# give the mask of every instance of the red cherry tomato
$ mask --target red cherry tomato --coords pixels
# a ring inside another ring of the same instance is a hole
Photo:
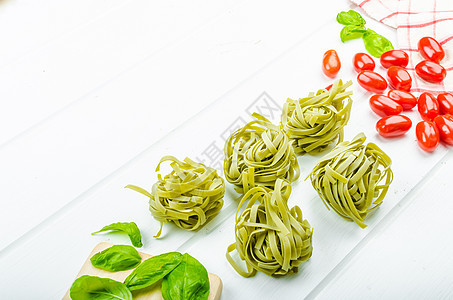
[[[439,105],[436,99],[432,94],[425,92],[419,96],[418,103],[418,110],[423,120],[428,121],[432,121],[438,114],[439,116]]]
[[[453,145],[453,116],[449,115],[441,115],[436,117],[435,117],[434,121],[436,125],[440,135],[440,139],[447,144],[452,145]]]
[[[403,110],[403,107],[399,104],[392,100],[388,97],[384,95],[374,95],[370,97],[369,102],[371,109],[377,114],[382,117],[385,117],[391,115],[396,115],[400,114]]]
[[[432,152],[435,150],[439,143],[440,138],[438,129],[434,123],[429,121],[422,121],[417,124],[416,129],[416,135],[418,142],[419,146],[424,150],[428,152]]]
[[[418,75],[419,76],[423,79],[429,82],[434,83],[438,83],[443,81],[446,76],[446,72],[445,68],[438,64],[434,62],[428,60],[424,60],[419,63],[415,66],[415,70]]]
[[[422,57],[428,60],[438,63],[445,57],[445,53],[443,48],[442,47],[434,38],[430,37],[422,37],[418,43],[418,48],[420,53]]]
[[[409,60],[409,58],[408,54],[401,50],[391,50],[382,54],[380,58],[381,65],[385,68],[388,68],[392,66],[397,66],[405,68],[408,64]]]
[[[441,114],[448,114],[453,115],[453,95],[449,93],[442,93],[437,96],[437,100],[439,104],[440,115]]]
[[[387,87],[387,83],[385,79],[380,75],[379,74],[372,71],[368,71],[367,70],[360,72],[357,77],[357,80],[360,85],[365,89],[372,92],[377,93],[381,93],[385,91]]]
[[[409,92],[392,89],[388,93],[388,97],[402,106],[403,110],[409,110],[416,106],[417,104],[417,98],[410,93]]]
[[[323,57],[322,65],[322,69],[325,75],[332,78],[336,76],[338,73],[341,67],[341,63],[337,53],[335,50],[329,50],[327,51],[326,51]]]
[[[354,71],[359,72],[366,70],[373,71],[375,67],[375,63],[372,57],[369,55],[365,53],[358,53],[354,55],[353,60]]]
[[[333,84],[330,85],[324,88],[324,90],[328,91],[330,91],[331,87],[332,89]],[[322,91],[324,92],[326,91]]]
[[[381,119],[376,123],[376,129],[379,134],[384,137],[394,137],[403,135],[411,128],[412,124],[411,120],[407,116],[401,115],[391,115],[393,116],[388,116]]]
[[[392,66],[388,68],[387,75],[388,81],[390,86],[395,89],[406,91],[410,91],[410,89],[412,85],[412,79],[408,72],[404,69],[402,67],[396,66]]]

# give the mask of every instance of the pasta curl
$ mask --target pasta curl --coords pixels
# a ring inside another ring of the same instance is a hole
[[[337,144],[343,141],[343,129],[349,120],[352,103],[350,96],[353,91],[344,91],[353,83],[350,81],[344,84],[340,80],[336,80],[329,91],[325,90],[319,90],[316,94],[310,93],[308,97],[297,100],[288,99],[283,108],[281,122],[284,130],[288,132],[293,141],[296,154],[302,154],[322,151],[336,140]]]
[[[360,133],[350,142],[345,141],[336,146],[332,151],[321,159],[309,175],[313,186],[327,207],[331,207],[341,216],[346,219],[356,222],[360,227],[365,228],[364,218],[381,204],[388,190],[393,178],[393,174],[391,168],[391,158],[386,154],[376,145],[372,143],[364,144],[366,139],[364,134]]]
[[[291,182],[296,181],[300,174],[299,166],[290,140],[287,134],[278,127],[257,113],[253,114],[256,119],[235,132],[227,139],[224,149],[225,156],[224,163],[224,169],[226,180],[239,187],[235,189],[238,193],[245,193],[250,189],[254,187],[259,186],[269,189],[273,189],[277,179],[281,178]]]
[[[219,176],[215,170],[200,163],[195,162],[186,157],[183,162],[172,156],[165,156],[160,161],[155,171],[159,172],[162,163],[169,161],[172,169],[171,173],[164,176],[158,173],[158,182],[153,185],[151,193],[139,187],[131,185],[125,186],[150,198],[149,203],[149,209],[155,219],[161,222],[161,227],[155,238],[161,235],[163,223],[173,222],[177,226],[186,230],[197,230],[207,222],[219,213],[223,205],[223,198],[225,191],[225,187],[223,179]]]
[[[261,187],[252,188],[245,194],[240,202],[236,215],[236,223],[235,228],[236,242],[228,247],[226,257],[235,270],[244,277],[250,277],[255,275],[258,270],[270,276],[275,275],[283,275],[297,271],[300,264],[310,258],[312,254],[312,230],[307,220],[303,220],[301,210],[297,205],[290,209],[287,204],[291,191],[290,183],[281,179],[277,179],[274,191],[269,191]],[[231,254],[235,249],[238,253],[240,258],[245,261],[247,268],[246,272],[232,259]],[[245,205],[246,201],[248,202],[243,212],[239,214],[241,207]]]

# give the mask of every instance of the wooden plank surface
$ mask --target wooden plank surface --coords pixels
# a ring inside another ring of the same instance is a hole
[[[451,193],[451,189],[453,177],[453,152],[450,152],[425,181],[406,199],[401,204],[380,227],[373,231],[368,239],[344,261],[339,269],[330,276],[313,294],[311,299],[448,299],[453,299],[453,233],[453,224],[451,216],[453,212],[453,203]]]
[[[0,86],[1,99],[11,99],[7,109],[0,110],[0,127],[12,129],[0,132],[6,134],[15,131],[17,119],[23,117],[25,123],[42,112],[43,106],[46,114],[80,99],[66,109],[58,111],[45,121],[0,148],[0,165],[9,172],[0,174],[0,181],[9,189],[4,189],[3,198],[10,199],[8,212],[0,210],[0,227],[10,224],[11,230],[4,233],[0,242],[0,250],[32,229],[98,183],[130,160],[249,77],[298,41],[303,40],[309,33],[298,29],[300,13],[292,9],[299,1],[290,0],[279,3],[279,15],[275,14],[274,4],[253,0],[218,15],[208,24],[165,48],[165,43],[158,38],[166,29],[159,27],[159,34],[154,37],[155,30],[148,32],[146,49],[130,46],[129,39],[139,42],[143,38],[142,27],[153,28],[148,10],[156,12],[148,0],[138,17],[139,4],[132,0],[132,8],[112,12],[92,25],[94,33],[87,27],[69,42],[81,45],[85,54],[80,57],[81,62],[73,61],[65,49],[68,45],[63,41],[47,52],[39,54],[14,69],[15,75],[4,70],[4,84]],[[116,35],[103,36],[102,32],[109,32],[111,22],[125,30],[120,41]],[[197,8],[183,3],[173,18],[178,19],[178,15]],[[117,22],[121,15],[140,23],[129,24],[127,28]],[[274,25],[263,20],[272,18],[284,28],[285,33],[274,30]],[[42,73],[40,66],[48,60],[55,72]],[[117,71],[138,62],[142,62],[121,76],[117,76]],[[204,12],[209,15],[217,10],[200,2]],[[185,22],[183,28],[172,28],[172,37],[176,36],[189,24]],[[89,41],[98,42],[97,34],[106,40],[98,46]],[[91,48],[103,46],[105,50],[92,53]],[[19,179],[24,173],[30,174],[26,183]],[[333,19],[325,17],[321,22],[335,23]],[[24,81],[31,83],[26,89],[20,87]],[[146,52],[157,53],[145,59]],[[88,56],[95,66],[85,61]],[[71,72],[65,73],[69,63]],[[50,108],[46,106],[47,101],[51,102]],[[90,72],[90,67],[99,71]],[[67,78],[76,78],[75,83]]]
[[[349,63],[356,52],[365,50],[360,39],[342,44],[339,39],[340,25],[334,20],[337,13],[352,7],[348,0],[312,2],[285,0],[277,4],[264,1],[198,1],[196,5],[180,0],[152,3],[148,1],[119,1],[102,1],[100,6],[61,27],[30,39],[7,19],[21,24],[24,1],[0,1],[2,32],[8,37],[21,36],[14,47],[0,50],[5,59],[14,58],[0,66],[0,98],[3,105],[0,114],[0,141],[7,141],[0,148],[0,173],[2,209],[0,213],[0,299],[61,299],[85,260],[87,251],[105,239],[116,244],[129,242],[120,235],[90,236],[91,232],[107,224],[119,221],[135,221],[144,235],[144,252],[157,253],[172,251],[187,252],[198,258],[208,270],[220,276],[225,285],[222,294],[224,299],[240,299],[333,298],[341,299],[401,295],[405,290],[414,288],[414,295],[428,295],[432,298],[450,297],[453,289],[448,279],[453,278],[448,257],[452,242],[441,237],[450,234],[451,206],[434,207],[428,198],[435,194],[438,205],[448,198],[448,184],[441,180],[452,173],[435,171],[452,157],[444,157],[450,150],[442,144],[432,155],[418,149],[413,128],[404,138],[389,140],[380,138],[375,132],[376,116],[369,109],[368,100],[371,95],[355,85],[351,119],[345,133],[348,140],[361,130],[392,157],[395,180],[382,206],[367,218],[368,227],[363,230],[326,209],[305,178],[320,156],[298,157],[302,176],[293,186],[290,205],[298,204],[314,229],[312,258],[301,266],[298,274],[277,279],[260,274],[246,279],[237,274],[225,259],[226,246],[234,241],[234,216],[238,196],[228,184],[223,208],[219,215],[197,232],[188,232],[166,223],[162,238],[152,239],[160,225],[150,216],[146,198],[123,188],[127,183],[149,188],[156,181],[154,169],[162,155],[198,158],[214,142],[222,149],[222,135],[238,118],[249,119],[249,111],[265,110],[264,104],[255,102],[264,91],[280,105],[289,97],[297,98],[332,82],[319,69],[324,50],[337,49],[343,65],[338,77],[355,80],[356,74]],[[44,30],[46,24],[60,24],[43,16],[63,7],[47,1],[47,5],[39,6],[35,33]],[[396,46],[394,30],[366,17],[367,26],[389,38]],[[424,212],[431,214],[430,224],[407,235],[424,217]],[[410,280],[402,285],[401,293],[385,288],[398,282],[396,276]],[[414,208],[399,223],[399,208],[406,203]],[[431,182],[432,192],[418,193],[416,188],[426,182]],[[386,276],[386,265],[394,265],[394,276]],[[415,110],[409,114],[415,124],[420,118]],[[59,16],[62,23],[71,10],[65,9]],[[101,12],[104,6],[106,11],[90,23],[86,22]],[[423,235],[422,243],[415,239],[419,231]],[[19,47],[29,45],[26,55]],[[418,260],[428,270],[418,269]],[[409,257],[404,253],[416,248]],[[386,72],[377,64],[377,72]],[[402,260],[401,269],[395,268]]]
[[[22,57],[2,67],[0,61],[0,95],[7,103],[0,112],[0,127],[8,127],[8,130],[0,130],[0,147],[17,139],[53,117],[80,100],[91,102],[100,95],[93,95],[107,85],[114,86],[118,84],[117,78],[138,66],[142,66],[141,75],[152,86],[155,79],[149,74],[144,74],[143,69],[158,71],[163,76],[162,67],[170,69],[168,57],[175,58],[169,55],[166,59],[158,56],[170,50],[203,27],[205,23],[218,19],[224,12],[238,4],[239,0],[231,0],[224,2],[216,2],[205,0],[195,0],[188,3],[177,0],[176,5],[166,2],[137,0],[139,1],[127,1],[122,5],[117,5],[105,10],[97,9],[89,1],[86,10],[98,11],[98,16],[91,21],[81,25],[50,41],[43,47],[37,47]],[[72,19],[64,14],[77,14],[78,10],[69,9],[74,6],[83,11],[83,6],[77,2],[70,6],[57,0],[49,1],[61,4],[38,9],[41,19],[49,19],[44,13],[67,18],[69,24]],[[10,27],[16,24],[3,25],[0,13],[0,34],[5,30],[8,34],[0,35],[0,44],[8,44],[7,36],[12,36]],[[33,1],[18,1],[30,3],[20,8],[30,14],[36,14]],[[151,96],[136,87],[132,90],[139,91],[142,96],[149,96],[146,100],[159,99],[157,95]],[[109,103],[122,103],[117,97],[110,97]],[[4,47],[13,52],[19,47]],[[57,27],[51,19],[47,25]],[[176,57],[182,57],[182,48]],[[189,48],[187,44],[182,46],[185,51]],[[17,19],[28,18],[28,14]],[[130,89],[130,97],[135,97]],[[60,10],[59,5],[66,8]],[[149,61],[153,56],[155,61]],[[134,79],[140,78],[135,74]],[[0,12],[4,7],[0,5]],[[23,28],[12,27],[18,30]],[[123,22],[118,20],[131,20]]]
[[[134,269],[130,270],[115,272],[110,272],[96,268],[91,264],[90,258],[95,254],[114,245],[110,243],[102,242],[95,247],[83,265],[76,278],[78,278],[84,275],[96,276],[104,278],[109,278],[123,283],[126,278]],[[133,291],[134,300],[162,300],[160,284],[151,288],[146,288],[141,290]],[[221,296],[223,284],[220,278],[214,274],[208,273],[210,285],[210,292],[208,300],[219,300]],[[143,261],[151,257],[151,255],[141,252],[139,253]],[[70,300],[69,289],[63,298],[63,300]]]

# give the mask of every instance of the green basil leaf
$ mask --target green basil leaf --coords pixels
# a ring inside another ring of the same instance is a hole
[[[127,287],[131,290],[135,290],[144,288],[149,286],[155,283],[164,277],[172,271],[180,264],[183,257],[181,253],[177,252],[171,252],[151,257],[143,262],[126,278],[124,282]]]
[[[106,226],[104,227],[100,230],[92,233],[92,235],[102,232],[109,231],[122,231],[128,234],[132,243],[135,247],[142,247],[143,245],[141,241],[141,236],[140,231],[136,224],[133,222],[117,222],[119,223],[114,223]]]
[[[363,35],[367,30],[363,25],[359,26],[353,25],[347,25],[341,30],[340,35],[341,41],[344,42],[350,40],[359,38],[363,36]]]
[[[131,246],[127,245],[114,245],[92,256],[90,260],[93,266],[97,268],[113,272],[120,271],[128,270],[133,268],[137,266],[141,261],[141,257],[135,248]]]
[[[88,300],[92,299],[101,300],[109,300],[113,299],[126,300],[132,300],[132,295],[130,291],[125,284],[116,281],[111,279],[92,276],[84,275],[75,280],[73,284],[70,289],[70,298],[73,300]]]
[[[394,49],[392,44],[389,40],[373,31],[369,29],[368,29],[366,33],[363,35],[363,39],[366,50],[373,56],[377,58],[380,58],[382,54],[386,52]]]
[[[188,254],[185,253],[181,262],[174,270],[163,279],[162,284],[162,295],[165,300],[175,299],[184,300],[207,300],[210,292],[210,287],[208,274],[204,266],[197,260]]]
[[[336,19],[338,23],[345,25],[354,25],[358,26],[367,24],[366,23],[366,22],[359,13],[353,10],[348,10],[350,11],[343,11],[337,14],[337,15]]]

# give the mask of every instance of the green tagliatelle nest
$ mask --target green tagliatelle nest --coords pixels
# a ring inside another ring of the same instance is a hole
[[[352,220],[364,229],[367,225],[363,221],[369,212],[377,208],[382,202],[393,179],[393,174],[391,170],[391,159],[376,145],[372,143],[364,144],[366,138],[362,132],[356,136],[351,142],[343,142],[338,145],[316,165],[310,175],[312,184],[328,208],[331,207],[341,216],[346,219]]]
[[[294,181],[300,176],[299,166],[290,140],[287,134],[278,127],[257,113],[253,114],[256,119],[235,132],[227,139],[224,149],[225,156],[224,165],[224,170],[227,181],[237,186],[236,191],[240,193],[245,193],[250,189],[254,187],[259,186],[269,189],[273,189],[277,179],[284,179],[290,182]]]
[[[236,242],[228,247],[227,258],[230,263],[239,274],[245,277],[254,276],[258,270],[268,275],[283,275],[293,272],[297,272],[299,265],[310,258],[312,254],[312,230],[307,220],[303,220],[301,210],[297,205],[290,209],[287,204],[291,191],[291,184],[279,178],[276,182],[274,191],[269,191],[261,187],[256,187],[248,191],[243,197],[239,205],[236,215],[236,223],[235,228]],[[246,263],[247,271],[243,270],[233,259],[230,253],[236,249],[240,257]],[[248,202],[244,211],[239,215],[240,208],[245,205],[246,201]]]
[[[349,120],[352,101],[349,96],[352,95],[352,91],[344,91],[353,83],[350,81],[344,84],[338,79],[333,85],[329,91],[325,90],[319,90],[316,94],[310,93],[308,97],[297,100],[288,99],[284,106],[281,120],[283,127],[289,134],[294,143],[296,153],[303,154],[313,152],[319,152],[323,150],[328,146],[336,141],[338,143],[343,140],[343,129]]]
[[[171,222],[182,229],[189,230],[197,230],[207,222],[219,213],[223,205],[223,198],[225,191],[224,181],[215,170],[200,163],[195,162],[186,157],[183,162],[172,156],[166,156],[161,159],[155,171],[158,172],[162,163],[169,161],[172,169],[171,173],[166,175],[162,178],[161,174],[158,174],[158,182],[152,186],[152,194],[137,186],[130,185],[126,186],[151,198],[149,204],[149,208],[155,219],[161,222],[161,226],[158,234],[154,237],[159,237],[161,233],[163,223]]]

